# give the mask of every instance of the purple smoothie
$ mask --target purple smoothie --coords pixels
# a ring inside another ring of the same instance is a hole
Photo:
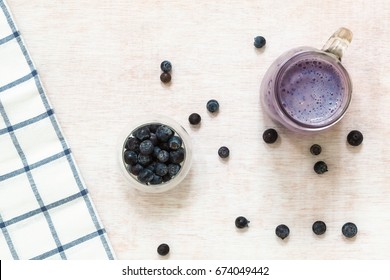
[[[317,56],[307,55],[298,58],[286,64],[280,72],[276,86],[277,99],[281,107],[285,114],[294,121],[306,126],[317,126],[332,122],[332,119],[337,119],[342,112],[346,99],[348,94],[341,69],[333,65],[325,58]]]

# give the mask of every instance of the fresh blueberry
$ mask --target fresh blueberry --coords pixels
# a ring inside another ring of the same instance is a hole
[[[167,174],[163,176],[162,177],[163,182],[167,182],[167,181],[171,180],[171,176],[168,174],[170,173]]]
[[[157,158],[159,161],[163,163],[168,161],[170,156],[170,154],[165,150],[161,150],[158,155]]]
[[[229,157],[230,152],[228,148],[224,146],[220,147],[218,151],[218,155],[222,158],[226,158]]]
[[[254,39],[254,45],[256,48],[260,48],[264,47],[266,43],[266,39],[262,36],[256,36]]]
[[[286,225],[282,224],[280,225],[278,225],[275,230],[275,233],[279,238],[284,239],[289,236],[290,231],[288,227]]]
[[[137,177],[140,182],[146,184],[153,180],[155,174],[150,170],[146,168],[144,168],[139,172],[138,177]]]
[[[162,149],[158,146],[155,146],[153,152],[153,154],[152,154],[154,158],[158,158],[158,155],[161,150]]]
[[[137,158],[138,156],[136,152],[130,150],[126,150],[124,153],[124,159],[125,163],[130,164],[128,165],[133,165],[137,163],[138,158]]]
[[[328,171],[328,169],[327,164],[323,161],[319,161],[315,163],[314,167],[314,171],[318,174],[322,174]]]
[[[168,167],[168,174],[172,177],[176,175],[179,171],[181,167],[179,164],[169,164]]]
[[[150,182],[151,185],[157,185],[162,183],[163,182],[162,177],[155,174],[154,174],[153,178]]]
[[[235,221],[235,225],[236,227],[241,229],[247,227],[248,227],[248,225],[249,221],[244,217],[242,216],[238,216],[240,217],[237,217]]]
[[[139,147],[140,153],[144,155],[149,155],[153,153],[154,147],[154,146],[151,140],[146,140],[142,141]]]
[[[138,163],[142,165],[143,166],[147,166],[152,160],[152,158],[148,155],[139,154],[138,157]]]
[[[352,130],[348,135],[347,137],[347,141],[350,145],[355,146],[359,146],[363,141],[363,135],[360,131],[356,130]]]
[[[172,163],[176,163],[177,164],[181,163],[184,159],[185,157],[185,153],[183,148],[179,148],[179,149],[171,151],[169,154],[170,155],[169,158]]]
[[[164,244],[159,245],[157,249],[158,254],[162,256],[164,256],[168,254],[170,250],[169,246],[167,244],[163,243]]]
[[[161,125],[155,123],[154,124],[150,124],[148,127],[150,132],[152,133],[156,133],[157,128]]]
[[[165,83],[169,83],[171,80],[171,74],[166,72],[163,72],[160,76],[160,78],[161,82]]]
[[[317,235],[321,235],[325,233],[326,231],[326,224],[322,221],[317,221],[313,223],[312,228],[313,232]]]
[[[271,128],[266,130],[263,133],[263,139],[265,143],[270,144],[275,143],[278,137],[278,134],[276,130]]]
[[[157,129],[156,133],[157,139],[162,142],[167,142],[172,135],[173,135],[173,131],[168,127],[164,125],[162,125]]]
[[[146,140],[150,138],[150,132],[148,126],[144,126],[138,129],[134,132],[134,136],[138,138],[141,142],[142,141]]]
[[[153,162],[151,163],[144,168],[151,170],[153,172],[155,172],[157,163],[155,162]]]
[[[345,223],[342,228],[342,233],[345,237],[350,238],[354,237],[357,233],[358,231],[357,227],[354,223],[348,222],[349,223]]]
[[[192,125],[196,125],[200,123],[201,121],[201,116],[197,113],[192,113],[189,117],[188,119],[190,124]]]
[[[129,137],[127,141],[125,147],[126,145],[126,149],[137,152],[139,151],[139,145],[140,143],[138,139],[133,137]]]
[[[168,141],[169,148],[172,150],[176,150],[181,147],[182,143],[182,139],[180,137],[176,136],[172,136]]]
[[[168,142],[161,142],[160,144],[159,142],[159,147],[163,150],[169,151],[170,150]]]
[[[166,164],[162,163],[158,163],[156,164],[155,173],[156,175],[163,176],[167,174],[168,172],[168,166]]]
[[[313,144],[310,148],[310,150],[311,154],[315,155],[319,155],[320,154],[322,150],[321,146],[317,144]]]
[[[133,175],[137,176],[140,172],[141,171],[143,170],[143,166],[139,164],[137,164],[133,166],[130,166],[130,171]]]
[[[172,64],[168,61],[166,60],[162,62],[160,66],[161,70],[164,72],[170,72],[172,68]]]
[[[156,135],[154,134],[156,133],[151,133],[149,141],[150,140],[155,147],[158,143],[158,140]]]
[[[219,104],[217,100],[212,99],[207,102],[207,106],[206,106],[208,111],[212,113],[213,113],[219,110]]]

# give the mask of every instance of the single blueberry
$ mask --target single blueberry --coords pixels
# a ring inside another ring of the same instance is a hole
[[[179,171],[181,167],[179,164],[169,164],[168,167],[168,174],[172,177],[176,175],[177,175],[177,174]]]
[[[150,138],[150,132],[148,126],[144,126],[142,127],[141,127],[134,132],[134,136],[138,138],[141,142],[142,141],[146,140]]]
[[[139,143],[140,143],[138,139],[133,137],[129,137],[127,141],[125,146],[126,148],[126,149],[137,152],[139,151]]]
[[[325,233],[326,231],[326,224],[322,221],[317,221],[313,223],[312,228],[313,232],[317,235],[321,235]]]
[[[153,172],[155,172],[157,163],[156,162],[152,162],[144,168],[151,170]]]
[[[164,244],[159,245],[157,249],[158,254],[162,256],[164,256],[168,254],[170,250],[169,246],[167,244],[163,243]]]
[[[137,162],[137,158],[138,156],[136,152],[130,150],[126,150],[124,153],[124,159],[125,163],[132,165],[136,164]]]
[[[156,133],[151,133],[149,141],[150,140],[155,147],[158,143],[158,140],[156,135],[154,134]]]
[[[151,140],[145,140],[141,142],[139,148],[141,154],[145,155],[149,155],[153,153],[154,147],[154,146]]]
[[[218,151],[218,155],[222,158],[226,158],[229,157],[230,151],[227,147],[223,146],[221,147],[220,147]]]
[[[166,72],[163,72],[160,76],[160,78],[161,82],[165,83],[169,83],[171,80],[171,74]]]
[[[160,162],[156,164],[155,173],[156,175],[163,176],[167,174],[168,172],[168,166],[166,164],[162,163],[160,163]]]
[[[137,177],[140,182],[146,184],[153,180],[155,174],[150,170],[146,168],[144,168],[139,172],[138,177]]]
[[[158,155],[161,150],[162,149],[158,146],[155,146],[153,152],[153,157],[158,158]]]
[[[170,173],[167,174],[163,176],[162,175],[162,180],[163,182],[167,182],[167,181],[171,180],[172,177],[168,174]]]
[[[180,163],[184,160],[185,156],[185,152],[183,148],[179,148],[179,149],[171,151],[169,154],[169,158],[172,163],[176,163],[176,164]]]
[[[311,154],[315,155],[319,155],[322,151],[322,150],[321,146],[317,144],[313,144],[310,148],[310,150]]]
[[[207,106],[206,106],[208,111],[212,113],[213,113],[219,110],[219,104],[217,100],[212,99],[207,102]]]
[[[245,217],[241,216],[240,216],[238,217],[237,217],[235,221],[235,225],[236,227],[241,229],[247,227],[248,227],[248,225],[250,221],[248,221]]]
[[[169,160],[169,156],[170,156],[168,152],[165,150],[161,150],[158,155],[157,158],[159,161],[163,163],[168,161]]]
[[[181,147],[182,143],[182,139],[180,137],[176,136],[172,136],[168,141],[169,148],[172,150],[176,150]]]
[[[256,36],[254,39],[254,45],[256,48],[260,48],[264,47],[266,43],[266,39],[262,36]]]
[[[279,238],[284,239],[289,236],[290,231],[288,227],[286,225],[282,224],[280,225],[278,225],[275,230],[275,233]]]
[[[160,125],[161,124],[159,124],[153,123],[155,124],[150,124],[148,127],[150,132],[153,133],[155,133],[157,129]]]
[[[354,237],[357,233],[358,231],[357,227],[354,223],[348,222],[349,223],[345,223],[342,228],[342,233],[345,237],[350,238]]]
[[[328,169],[327,164],[323,161],[319,161],[315,163],[314,167],[314,171],[318,174],[322,174],[328,171]]]
[[[152,158],[148,155],[139,154],[138,157],[138,163],[142,165],[143,166],[147,166],[152,160]]]
[[[276,130],[271,128],[272,129],[268,129],[263,132],[263,139],[265,143],[270,144],[275,143],[278,137],[278,134]]]
[[[172,68],[172,64],[168,61],[166,60],[162,62],[160,66],[161,70],[164,72],[170,72]]]
[[[195,125],[199,124],[201,121],[201,117],[200,115],[196,113],[192,113],[189,117],[188,119],[190,124]]]
[[[162,177],[155,174],[153,178],[150,182],[151,185],[157,185],[162,183],[163,182]]]
[[[141,171],[143,170],[143,166],[137,163],[136,165],[132,166],[130,166],[130,171],[133,175],[137,176],[140,172]]]
[[[360,131],[356,130],[352,130],[348,135],[347,137],[347,141],[350,145],[355,146],[359,146],[363,141],[363,135]]]
[[[168,126],[162,125],[157,129],[156,134],[158,140],[163,142],[167,142],[172,135],[173,135],[173,132]]]

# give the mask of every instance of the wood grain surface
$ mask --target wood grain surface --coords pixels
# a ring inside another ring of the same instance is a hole
[[[389,127],[390,89],[390,2],[385,0],[363,1],[280,1],[234,1],[68,0],[7,0],[37,68],[52,104],[119,259],[160,259],[155,250],[160,243],[168,243],[172,249],[167,259],[390,259],[390,245]],[[355,35],[342,63],[351,74],[354,88],[352,103],[343,120],[332,129],[315,135],[297,135],[272,122],[262,111],[259,99],[259,89],[262,77],[269,66],[281,53],[294,47],[305,45],[321,48],[331,34],[341,26],[349,27]],[[179,187],[163,194],[146,194],[132,189],[121,175],[117,160],[118,136],[127,124],[141,115],[155,113],[169,116],[184,126],[192,137],[194,158],[190,173]],[[166,59],[173,63],[172,82],[167,86],[159,82],[160,62]],[[345,138],[352,128],[364,133],[364,143],[358,147],[349,147]],[[353,240],[344,239],[340,229],[345,222],[355,222],[360,232]],[[261,139],[263,131],[270,127],[276,128],[281,136],[275,145],[267,145]],[[310,228],[315,220],[324,220],[328,227],[326,234],[317,238]],[[291,231],[289,238],[283,241],[274,236],[275,227],[283,222]],[[220,112],[214,117],[206,111],[206,102],[213,97],[220,102]],[[329,172],[321,176],[313,173],[313,165],[318,159],[328,162]],[[237,230],[234,225],[235,218],[242,215],[251,220],[248,230]],[[194,112],[201,114],[202,122],[200,128],[191,128],[187,117]],[[228,146],[232,154],[226,163],[218,158],[217,151],[221,145]],[[253,48],[253,37],[263,35],[267,40],[266,48],[259,50]],[[314,142],[323,146],[323,153],[315,158],[308,149]]]

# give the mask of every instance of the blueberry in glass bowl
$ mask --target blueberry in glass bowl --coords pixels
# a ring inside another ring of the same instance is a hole
[[[192,156],[192,151],[191,140],[188,134],[182,126],[175,121],[165,116],[150,116],[148,117],[138,118],[126,128],[120,138],[120,165],[122,172],[132,186],[139,190],[151,193],[157,193],[164,192],[173,188],[179,184],[185,178],[191,166]]]

